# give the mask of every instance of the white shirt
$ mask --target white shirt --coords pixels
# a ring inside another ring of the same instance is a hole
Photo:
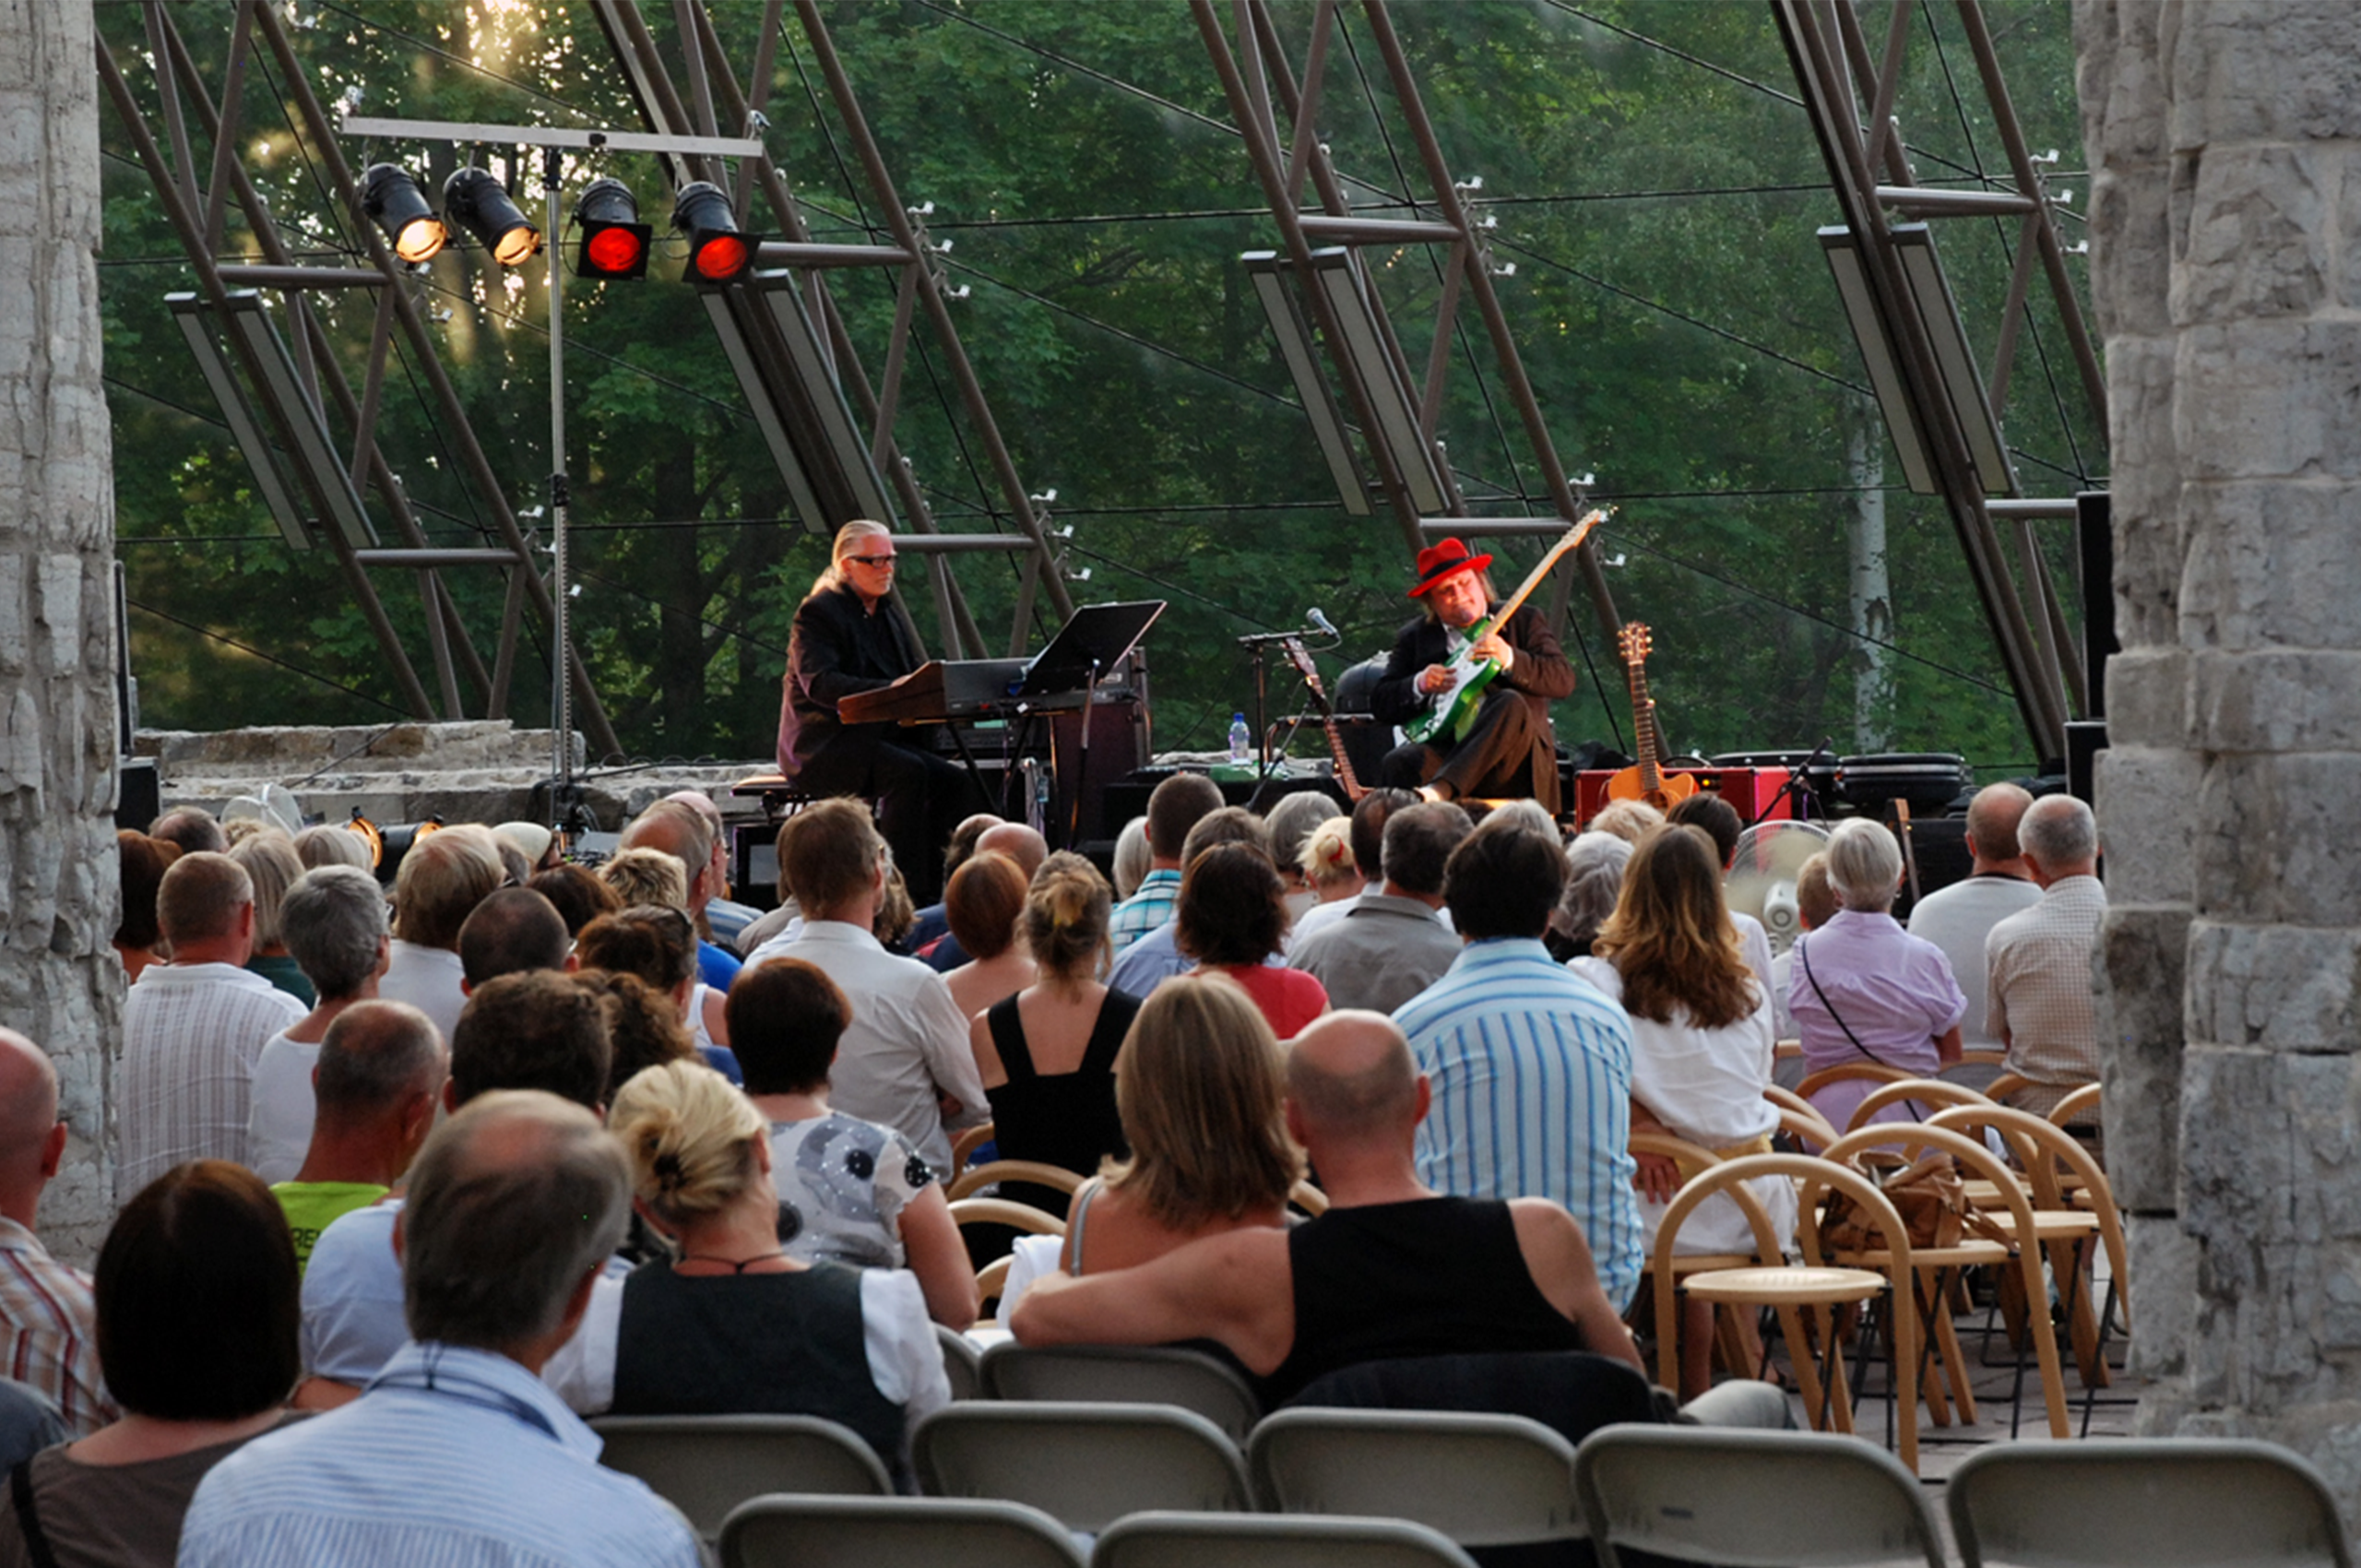
[[[1759,983],[1767,988],[1773,973],[1774,960],[1765,929],[1758,919],[1742,911],[1729,910],[1728,915],[1739,940],[1742,957]]]
[[[1969,1004],[1960,1024],[1964,1048],[1991,1050],[2000,1044],[1988,1021],[1989,989],[1987,982],[1986,941],[1993,927],[2005,918],[2039,903],[2042,890],[2031,881],[2005,875],[1980,874],[1928,894],[1915,904],[1906,928],[1911,934],[1930,942],[1943,951]]]
[[[941,976],[922,962],[888,954],[870,931],[846,922],[813,919],[792,940],[783,935],[763,944],[745,960],[748,970],[777,958],[794,957],[817,966],[844,991],[853,1013],[829,1076],[831,1110],[893,1128],[936,1171],[951,1169],[950,1141],[937,1102],[938,1088],[955,1098],[962,1108],[955,1123],[965,1126],[983,1120],[990,1112],[969,1041],[969,1028]]]
[[[247,1134],[252,1075],[266,1040],[306,1016],[303,1004],[256,974],[222,963],[150,966],[129,990],[123,1015],[125,1046],[118,1092],[120,1146],[116,1195],[119,1206],[178,1163],[196,1158],[218,1158],[248,1164]]]
[[[1290,934],[1289,950],[1327,926],[1343,918],[1366,894],[1377,891],[1381,885],[1373,881],[1364,885],[1363,891],[1344,898],[1315,905],[1302,913],[1294,922]]]
[[[388,968],[378,982],[378,999],[405,1003],[421,1009],[434,1023],[447,1050],[468,997],[461,988],[465,971],[457,952],[410,944],[395,937],[391,942]]]
[[[292,1041],[282,1029],[265,1043],[253,1073],[248,1127],[248,1146],[251,1168],[268,1184],[294,1180],[307,1154],[316,1111],[313,1076],[322,1044]]]

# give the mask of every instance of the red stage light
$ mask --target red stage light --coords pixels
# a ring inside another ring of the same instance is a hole
[[[759,236],[740,232],[727,195],[712,183],[698,181],[682,187],[675,198],[673,226],[689,236],[690,253],[686,277],[693,282],[718,284],[739,280],[753,269]]]
[[[734,279],[747,269],[749,259],[748,246],[735,235],[719,235],[708,239],[694,251],[691,264],[698,276],[709,281],[723,282]]]
[[[646,275],[652,229],[637,221],[637,205],[630,190],[618,180],[603,176],[590,184],[577,203],[573,216],[584,233],[575,266],[576,276],[594,279],[638,279]]]
[[[603,228],[586,242],[585,253],[593,272],[607,275],[626,274],[643,265],[646,250],[645,242],[628,226]]]

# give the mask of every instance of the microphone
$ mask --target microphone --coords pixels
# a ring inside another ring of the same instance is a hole
[[[1341,641],[1341,635],[1325,615],[1322,609],[1315,606],[1307,612],[1307,621],[1324,635],[1334,639]]]

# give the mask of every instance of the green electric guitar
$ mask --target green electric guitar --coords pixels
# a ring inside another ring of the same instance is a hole
[[[1536,567],[1497,612],[1481,619],[1465,630],[1466,644],[1446,664],[1453,683],[1434,697],[1430,709],[1404,727],[1408,739],[1419,744],[1443,746],[1463,739],[1473,722],[1486,688],[1502,668],[1495,659],[1475,658],[1473,648],[1509,619],[1543,580],[1562,555],[1578,545],[1614,511],[1609,506],[1590,511],[1552,545]]]

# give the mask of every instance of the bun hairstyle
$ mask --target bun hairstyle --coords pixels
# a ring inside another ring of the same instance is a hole
[[[1058,851],[1048,856],[1032,881],[1024,909],[1023,931],[1029,951],[1043,972],[1062,979],[1086,979],[1096,969],[1108,947],[1112,890],[1090,861],[1071,851]]]
[[[1325,888],[1346,882],[1359,873],[1351,842],[1351,818],[1340,815],[1323,820],[1311,832],[1299,850],[1299,867],[1315,888]]]
[[[700,1063],[675,1061],[641,1070],[619,1089],[608,1119],[610,1131],[623,1144],[632,1166],[635,1194],[669,1226],[690,1223],[724,1210],[745,1192],[758,1168],[754,1142],[766,1134],[765,1120],[749,1100],[718,1074]]]

